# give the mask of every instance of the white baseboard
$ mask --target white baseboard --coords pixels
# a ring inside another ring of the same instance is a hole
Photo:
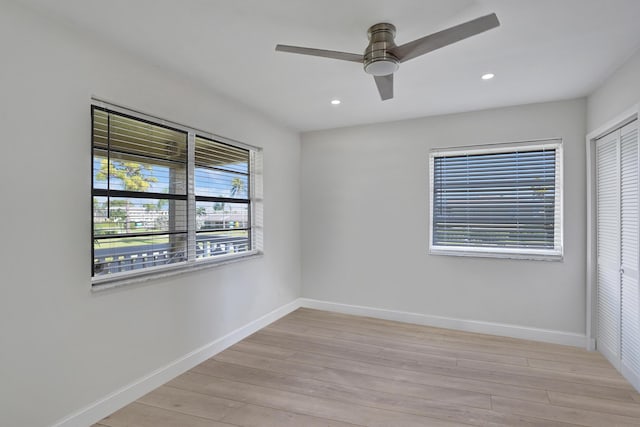
[[[383,319],[443,328],[523,339],[588,348],[589,340],[585,335],[567,332],[534,328],[521,326],[472,320],[468,320],[398,311],[362,306],[351,305],[305,298],[299,298],[299,302],[301,307],[323,310],[355,315],[365,316]]]
[[[52,427],[88,427],[167,382],[215,355],[278,319],[299,308],[299,298],[289,303],[245,325],[210,343],[203,346],[131,383],[78,411],[53,424]]]

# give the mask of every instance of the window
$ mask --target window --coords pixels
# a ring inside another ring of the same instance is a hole
[[[205,264],[257,253],[259,248],[254,217],[257,149],[206,133],[111,106],[92,105],[92,276],[94,285],[145,274]]]
[[[560,259],[562,255],[562,213],[561,184],[562,146],[559,140],[504,145],[500,144],[487,148],[439,150],[430,152],[430,201],[431,217],[430,252],[434,254],[488,256],[539,259]]]

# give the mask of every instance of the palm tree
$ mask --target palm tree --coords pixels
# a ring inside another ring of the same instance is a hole
[[[241,195],[245,190],[245,185],[244,181],[240,178],[237,177],[232,179],[231,184],[231,189],[230,193],[231,197],[235,197],[237,195]]]

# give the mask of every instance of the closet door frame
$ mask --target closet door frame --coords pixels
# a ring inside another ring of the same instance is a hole
[[[586,296],[586,325],[587,350],[596,350],[597,326],[598,313],[597,308],[597,230],[596,165],[595,144],[598,139],[638,119],[640,115],[640,104],[636,104],[630,108],[588,134],[586,138],[587,204],[587,246],[586,255],[587,273]],[[633,377],[627,377],[636,389],[640,390],[640,378]]]

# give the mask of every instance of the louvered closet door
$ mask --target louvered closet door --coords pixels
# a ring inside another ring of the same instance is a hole
[[[620,180],[621,186],[621,298],[621,359],[623,374],[627,369],[640,378],[640,321],[639,274],[638,270],[639,256],[639,231],[640,215],[639,192],[639,160],[638,123],[635,121],[621,129],[620,136],[621,176]]]
[[[620,368],[620,303],[621,299],[620,286],[620,158],[619,130],[600,139],[596,143],[597,217],[597,273],[598,325],[597,348],[604,355],[617,367]]]

